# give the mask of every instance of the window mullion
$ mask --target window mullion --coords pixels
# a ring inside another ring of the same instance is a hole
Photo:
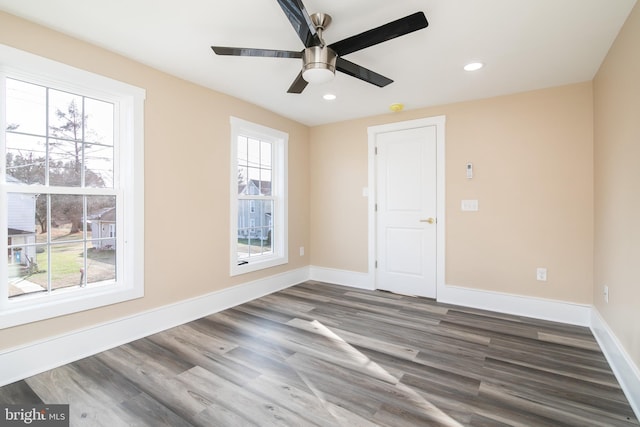
[[[52,238],[51,229],[52,225],[51,216],[51,194],[47,194],[46,209],[47,236],[46,242],[47,260],[47,293],[51,294],[52,288],[52,248],[51,244]]]
[[[48,186],[50,182],[50,133],[50,125],[49,121],[50,113],[50,104],[49,100],[50,96],[50,89],[46,87],[45,96],[45,166],[45,180],[44,185]]]
[[[82,209],[83,209],[82,220],[83,249],[83,265],[81,273],[81,281],[80,286],[84,288],[87,286],[88,260],[87,261],[88,256],[87,237],[88,237],[87,228],[87,211],[88,213],[87,204],[87,196],[83,196]]]
[[[85,101],[86,99],[83,95],[81,103],[81,117],[80,121],[81,125],[81,142],[80,165],[80,187],[84,188],[86,186],[85,175],[85,157],[84,159],[85,151]]]

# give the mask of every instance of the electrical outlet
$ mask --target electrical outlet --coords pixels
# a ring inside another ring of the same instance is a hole
[[[603,292],[605,304],[609,302],[609,289],[607,285],[605,285],[604,288],[604,292]]]
[[[547,269],[545,268],[537,268],[536,273],[536,279],[539,281],[547,281]]]
[[[302,246],[299,248],[299,252],[300,256],[304,256],[305,252],[304,246]]]

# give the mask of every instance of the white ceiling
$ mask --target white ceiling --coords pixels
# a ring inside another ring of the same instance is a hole
[[[325,12],[333,16],[333,23],[325,33],[325,40],[329,44],[418,11],[426,13],[429,28],[344,56],[349,60],[396,81],[385,88],[379,88],[340,73],[331,82],[316,86],[310,85],[299,95],[285,93],[301,68],[301,59],[216,56],[210,49],[211,45],[302,51],[303,45],[275,0],[180,0],[0,0],[0,9],[92,43],[179,77],[253,103],[310,126],[389,112],[389,104],[401,102],[406,110],[592,80],[636,0],[316,0],[303,0],[308,13]],[[478,72],[466,72],[462,68],[465,63],[478,60],[487,64]],[[338,96],[330,102],[321,99],[328,91]]]

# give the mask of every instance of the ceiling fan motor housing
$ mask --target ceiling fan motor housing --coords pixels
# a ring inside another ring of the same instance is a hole
[[[312,46],[304,50],[303,61],[303,78],[310,83],[318,83],[325,82],[331,79],[335,73],[337,56],[336,52],[332,49],[326,46],[322,47],[318,46]]]

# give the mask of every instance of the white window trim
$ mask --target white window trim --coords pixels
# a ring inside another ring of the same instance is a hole
[[[230,190],[230,275],[234,276],[264,269],[288,263],[288,133],[252,123],[232,116],[230,117],[231,131]],[[275,220],[273,224],[274,230],[282,230],[272,234],[274,251],[272,255],[258,257],[245,264],[238,265],[237,258],[238,201],[237,154],[237,143],[239,135],[252,137],[273,143],[273,190],[276,197],[273,216]]]
[[[4,156],[6,146],[5,135],[6,124],[5,107],[5,77],[15,78],[112,102],[115,104],[119,123],[119,142],[115,151],[117,169],[113,178],[128,185],[117,187],[119,194],[117,210],[118,218],[122,218],[116,238],[118,239],[117,280],[115,285],[87,287],[77,292],[73,290],[59,290],[49,295],[29,295],[9,300],[6,277],[0,276],[0,329],[91,309],[142,297],[144,296],[144,101],[146,94],[143,89],[0,44],[0,152]],[[19,186],[6,184],[6,170],[0,161],[0,209],[7,206],[7,192],[18,189],[22,192],[46,192],[46,187],[33,186],[29,189]],[[0,241],[3,247],[7,241],[7,215],[0,210]],[[7,257],[3,255],[0,259],[0,271],[6,272],[8,264]],[[73,194],[82,194],[82,189],[77,189]]]

